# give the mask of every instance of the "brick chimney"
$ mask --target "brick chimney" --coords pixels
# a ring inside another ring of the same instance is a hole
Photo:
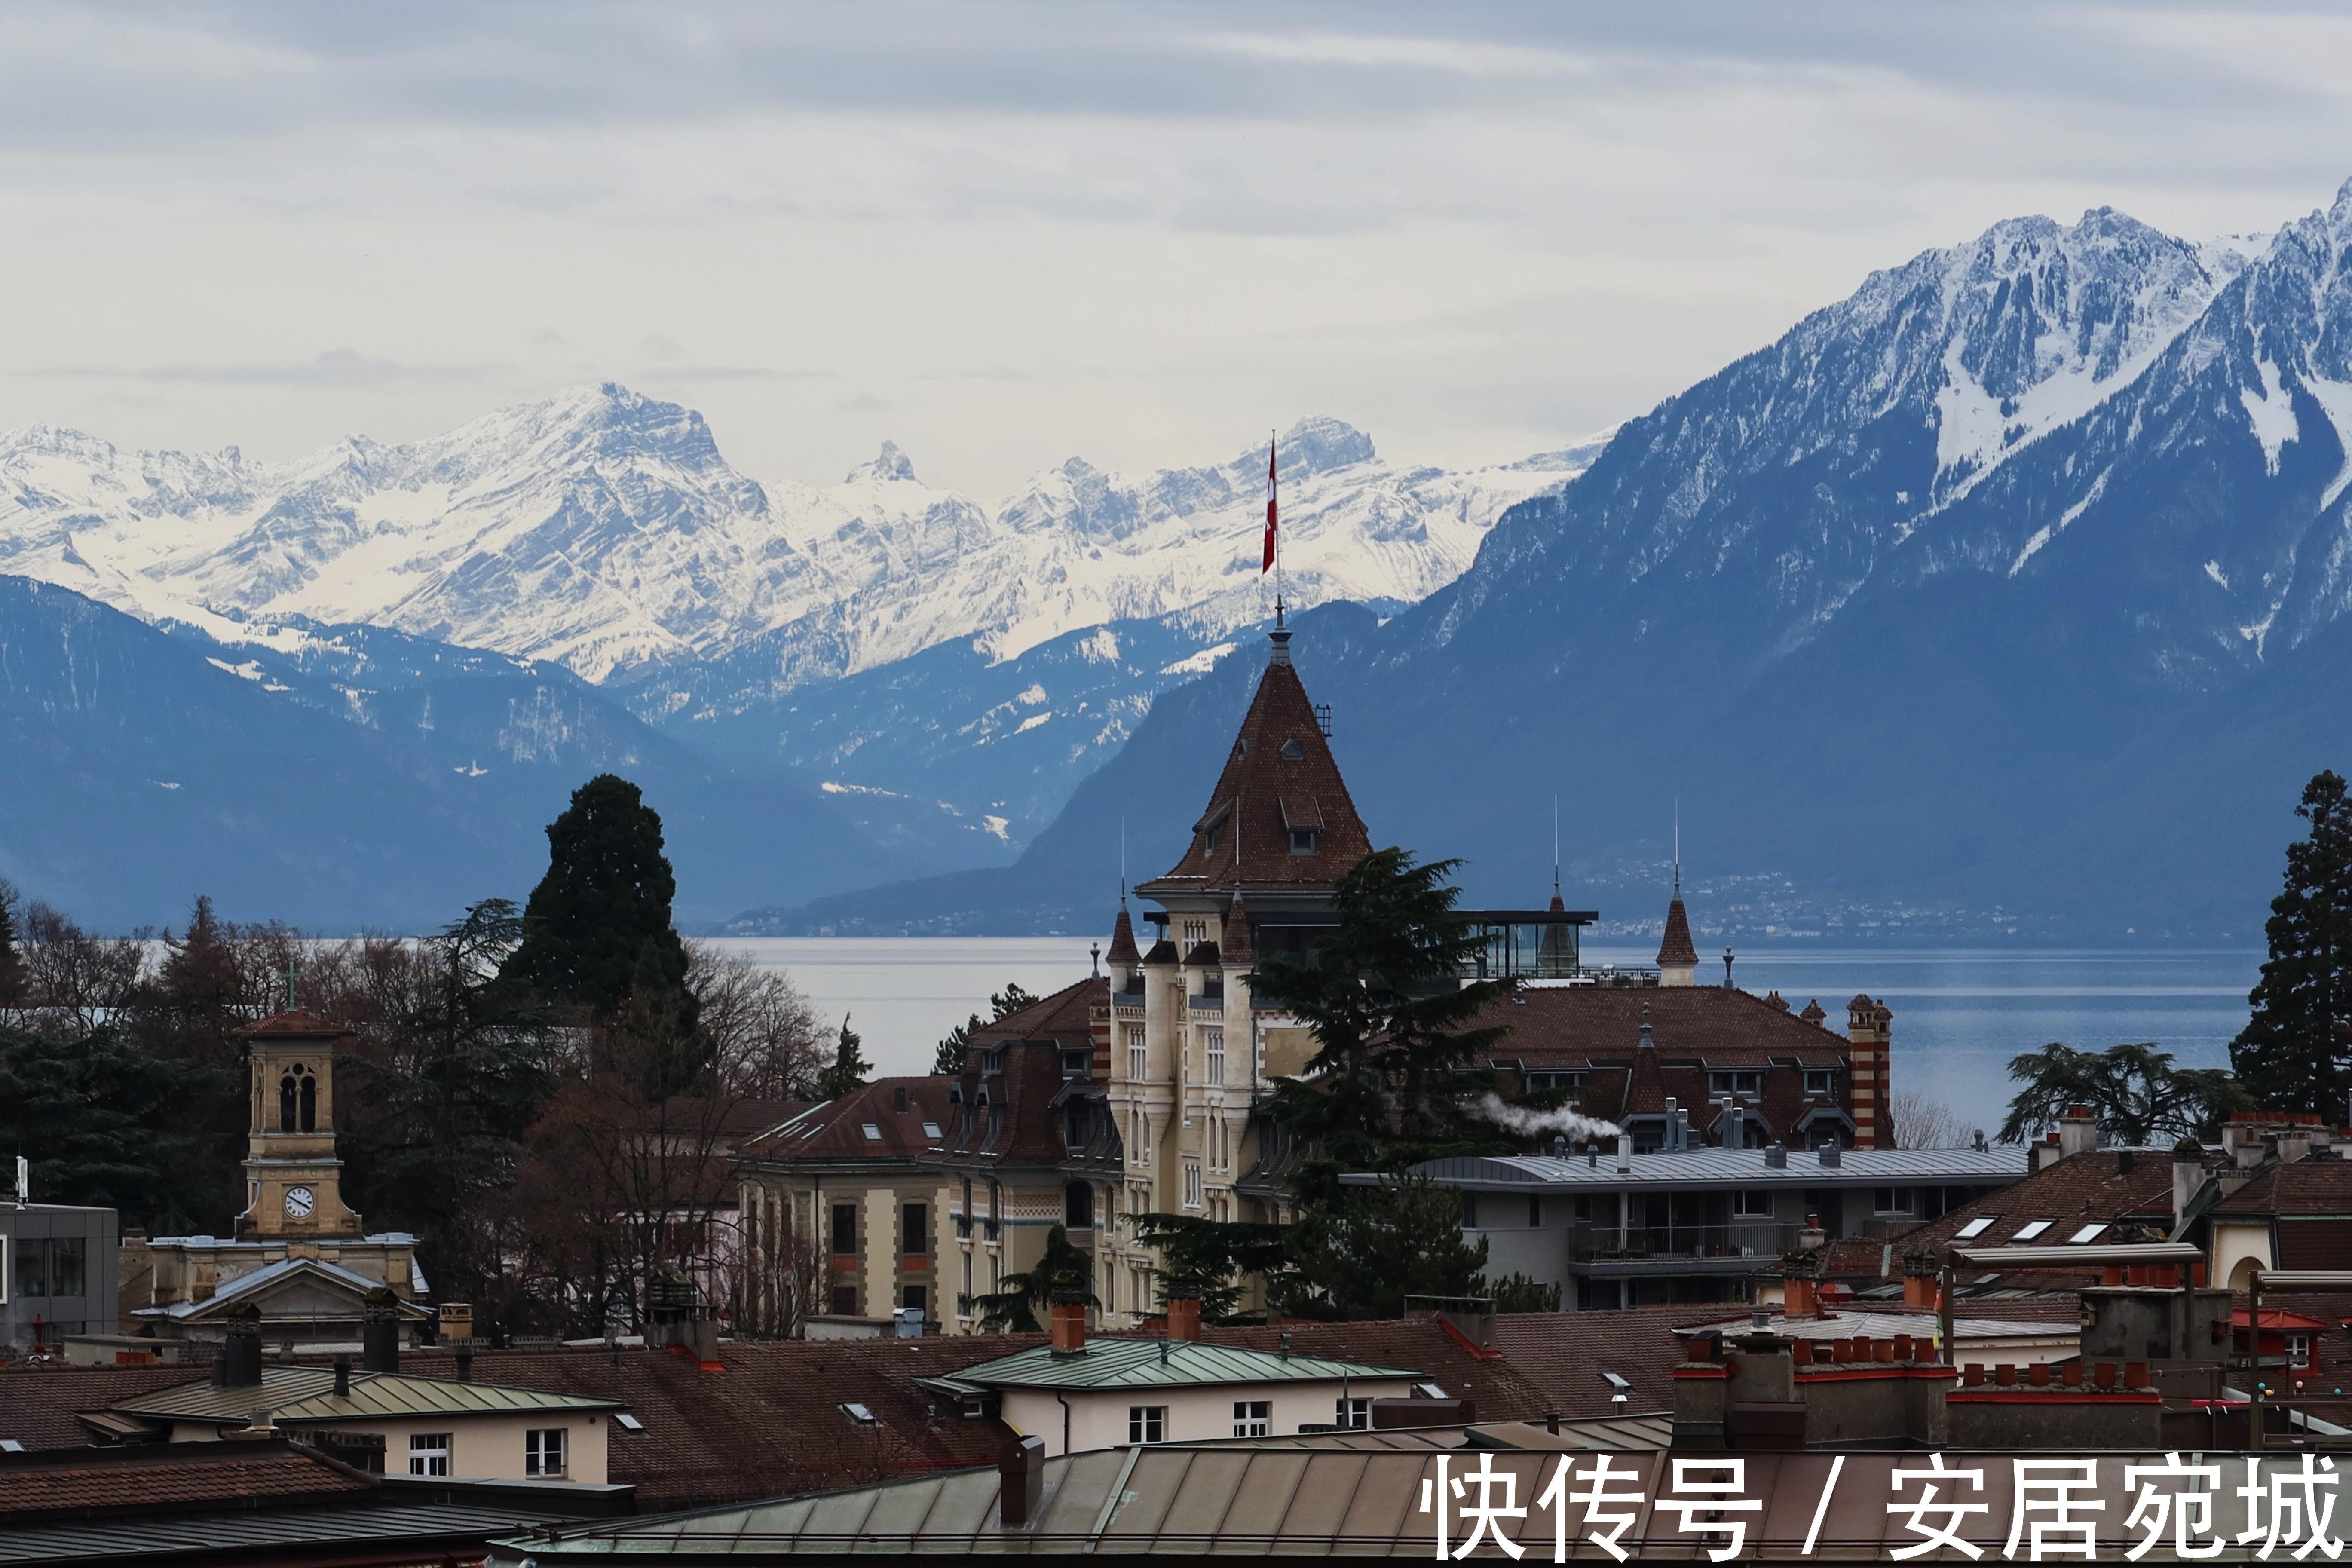
[[[1891,1009],[1865,994],[1858,994],[1848,1003],[1852,1073],[1853,1113],[1856,1128],[1855,1147],[1863,1149],[1887,1149],[1895,1147],[1895,1131],[1891,1121]]]
[[[1087,1340],[1086,1307],[1082,1300],[1056,1299],[1051,1303],[1051,1353],[1056,1358],[1080,1356],[1086,1354]]]
[[[1907,1254],[1904,1260],[1904,1304],[1906,1310],[1933,1311],[1937,1309],[1940,1291],[1937,1258],[1932,1253]]]
[[[1171,1295],[1166,1307],[1167,1337],[1171,1341],[1198,1342],[1202,1339],[1202,1310],[1199,1297]]]
[[[2201,1189],[2206,1179],[2202,1147],[2193,1139],[2184,1138],[2176,1143],[2172,1153],[2171,1174],[2172,1210],[2174,1218],[2174,1239],[2179,1239],[2179,1226],[2188,1207]]]

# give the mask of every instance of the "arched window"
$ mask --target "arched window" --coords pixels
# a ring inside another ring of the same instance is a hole
[[[291,1132],[297,1130],[297,1119],[298,1088],[296,1076],[290,1070],[281,1079],[279,1087],[279,1131]]]
[[[317,1131],[317,1081],[315,1077],[305,1074],[301,1079],[299,1094],[299,1121],[301,1131],[307,1133]]]

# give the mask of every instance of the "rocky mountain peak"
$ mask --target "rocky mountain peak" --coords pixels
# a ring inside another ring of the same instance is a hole
[[[884,439],[876,458],[849,470],[842,482],[848,484],[878,481],[919,483],[918,476],[910,461],[895,441]]]

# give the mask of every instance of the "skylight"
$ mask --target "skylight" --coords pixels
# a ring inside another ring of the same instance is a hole
[[[923,1132],[928,1138],[938,1139],[943,1136],[940,1126],[935,1122],[927,1121],[921,1124]]]
[[[1633,1386],[1629,1380],[1612,1372],[1604,1372],[1601,1373],[1603,1380],[1613,1389],[1621,1392],[1630,1390]]]
[[[2054,1222],[2048,1219],[2037,1219],[2023,1226],[2010,1239],[2013,1242],[2023,1242],[2036,1238],[2048,1230]]]
[[[632,1432],[642,1432],[646,1429],[641,1420],[633,1414],[626,1412],[617,1412],[613,1418],[625,1430]]]
[[[844,1403],[838,1407],[854,1421],[861,1425],[877,1426],[880,1424],[878,1419],[865,1404],[856,1402]]]
[[[878,1125],[871,1122],[862,1124],[863,1134],[867,1140],[876,1141],[881,1141],[882,1134]]]
[[[2089,1243],[2109,1227],[2107,1222],[2098,1222],[2084,1226],[2068,1238],[2068,1245],[2078,1245]]]
[[[1985,1233],[1999,1218],[1998,1214],[1979,1216],[1971,1220],[1955,1233],[1955,1239],[1965,1240],[1974,1238]]]

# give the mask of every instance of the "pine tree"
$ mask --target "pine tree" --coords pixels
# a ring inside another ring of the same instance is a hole
[[[5,879],[0,879],[0,1012],[12,1011],[26,1005],[27,975],[18,947],[16,913],[18,900],[15,888]]]
[[[2311,824],[2307,838],[2289,845],[2284,890],[2273,901],[2266,930],[2270,956],[2250,997],[2253,1016],[2231,1047],[2232,1068],[2262,1108],[2340,1115],[2352,1083],[2352,811],[2345,779],[2331,771],[2319,773],[2305,787],[2296,814]]]
[[[1003,1277],[998,1292],[973,1297],[982,1329],[1026,1332],[1043,1331],[1042,1313],[1055,1300],[1098,1306],[1098,1299],[1091,1289],[1094,1263],[1090,1255],[1069,1241],[1065,1226],[1057,1223],[1050,1227],[1041,1257],[1030,1269]]]
[[[965,1023],[956,1026],[938,1043],[931,1069],[932,1075],[955,1076],[962,1071],[967,1052],[973,1035],[985,1026],[977,1013],[969,1016]]]
[[[818,1076],[818,1090],[821,1098],[827,1100],[842,1098],[862,1086],[871,1066],[863,1059],[860,1048],[863,1038],[850,1027],[851,1015],[845,1013],[839,1035],[834,1062]]]
[[[647,1005],[667,1009],[688,1034],[695,1027],[695,1007],[686,985],[687,954],[671,921],[676,879],[665,856],[660,816],[644,804],[639,787],[613,774],[601,774],[573,793],[569,808],[546,829],[551,847],[551,867],[531,895],[523,915],[523,940],[500,972],[503,979],[520,980],[551,1001],[575,1004],[607,1017],[632,994]]]

